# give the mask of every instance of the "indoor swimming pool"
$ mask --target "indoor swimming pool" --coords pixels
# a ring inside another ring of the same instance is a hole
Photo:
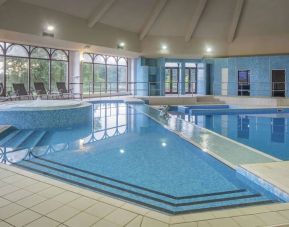
[[[202,108],[204,109],[192,110],[186,113],[181,113],[176,111],[170,112],[174,115],[176,115],[185,120],[196,124],[202,127],[206,128],[226,137],[234,140],[238,142],[249,146],[281,160],[289,160],[289,127],[288,123],[289,117],[289,109],[284,108],[278,109],[274,108],[260,109],[208,109]]]
[[[0,145],[2,162],[82,187],[135,203],[170,214],[176,214],[225,208],[281,202],[279,198],[248,181],[234,170],[179,136],[162,125],[162,118],[155,122],[153,115],[157,111],[143,104],[127,104],[119,102],[112,103],[97,103],[93,104],[92,120],[82,128],[43,129],[21,129],[11,128],[6,133],[0,134]]]

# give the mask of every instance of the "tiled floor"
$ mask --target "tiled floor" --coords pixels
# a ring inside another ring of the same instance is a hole
[[[0,227],[10,226],[45,227],[61,226],[82,227],[90,226],[101,227],[118,227],[122,226],[133,227],[209,227],[219,226],[224,227],[245,226],[243,227],[258,226],[289,226],[289,204],[280,204],[215,211],[173,216],[167,215],[103,195],[80,188],[35,174],[13,167],[0,164]]]

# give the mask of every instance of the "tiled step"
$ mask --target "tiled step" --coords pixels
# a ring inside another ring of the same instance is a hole
[[[16,148],[20,147],[22,143],[30,137],[34,132],[35,131],[29,130],[20,130],[20,132],[15,136],[9,140],[4,143],[3,146],[5,147],[9,147]]]
[[[22,130],[15,130],[13,131],[4,137],[0,140],[0,146],[4,146],[4,144],[8,142],[10,140],[17,136],[21,131]]]
[[[209,195],[180,200],[178,201],[143,190],[137,189],[130,190],[127,186],[120,187],[120,184],[115,182],[100,181],[99,179],[88,177],[87,174],[80,175],[74,171],[70,172],[66,170],[60,169],[40,163],[27,161],[23,161],[17,164],[17,165],[24,168],[55,178],[93,190],[105,193],[145,205],[153,207],[159,210],[164,210],[167,212],[183,212],[190,210],[211,209],[212,207],[240,205],[244,203],[256,203],[273,202],[268,200],[260,194],[246,191],[242,191],[234,193],[229,193],[221,195]]]
[[[24,141],[18,146],[20,147],[29,148],[33,148],[37,146],[45,136],[48,133],[45,131],[37,131],[39,130],[35,131],[34,130],[33,134],[32,134]]]
[[[29,161],[29,162],[42,167],[49,169],[56,170],[62,172],[70,173],[78,175],[78,176],[87,178],[87,177],[93,181],[94,180],[100,181],[100,183],[108,184],[119,187],[126,190],[137,191],[141,193],[173,202],[175,203],[180,202],[186,202],[193,199],[195,200],[208,199],[213,199],[222,198],[226,196],[234,196],[247,195],[249,192],[245,189],[232,188],[231,190],[222,191],[211,193],[204,193],[196,195],[176,196],[164,193],[147,188],[137,185],[115,179],[109,177],[94,173],[74,167],[50,160],[43,158],[39,157]]]

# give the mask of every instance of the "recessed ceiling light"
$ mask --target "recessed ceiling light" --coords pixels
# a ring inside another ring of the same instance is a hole
[[[119,45],[120,47],[124,47],[125,45],[125,43],[124,42],[120,42]]]
[[[211,47],[207,47],[206,50],[207,54],[208,53],[212,52],[212,48]]]
[[[166,147],[167,145],[167,143],[163,142],[161,143],[162,147]]]
[[[161,46],[162,50],[167,50],[168,49],[167,45],[164,44]]]
[[[54,31],[55,27],[52,25],[48,25],[47,27],[47,31],[51,31],[49,32]]]
[[[124,149],[120,149],[120,153],[122,154],[126,152],[125,151]]]

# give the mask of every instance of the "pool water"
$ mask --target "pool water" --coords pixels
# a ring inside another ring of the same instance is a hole
[[[257,112],[245,113],[228,114],[215,114],[212,112],[205,115],[193,115],[177,113],[178,116],[186,120],[213,131],[236,141],[254,148],[267,154],[282,160],[289,160],[289,113],[268,113],[264,114]]]
[[[279,199],[266,191],[250,183],[238,175],[235,171],[172,132],[168,130],[132,105],[121,103],[98,103],[93,105],[93,118],[90,126],[78,129],[67,129],[60,132],[56,129],[40,133],[34,132],[36,140],[32,143],[25,142],[25,138],[32,140],[32,132],[27,138],[26,132],[15,129],[4,135],[0,135],[0,145],[2,150],[8,152],[2,157],[2,161],[35,172],[92,190],[100,192],[171,214],[175,214],[214,209],[279,202]],[[17,138],[22,133],[26,136]]]

